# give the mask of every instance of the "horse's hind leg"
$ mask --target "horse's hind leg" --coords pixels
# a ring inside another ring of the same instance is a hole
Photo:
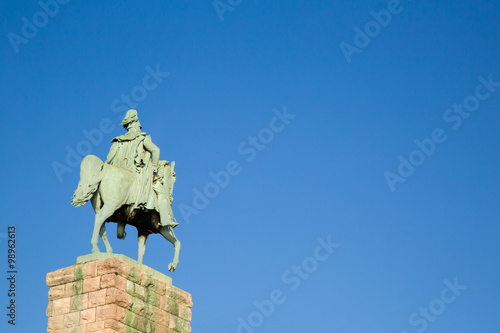
[[[98,247],[98,237],[101,231],[101,227],[103,226],[105,220],[113,214],[116,209],[115,205],[105,203],[100,210],[96,213],[95,217],[95,221],[93,233],[91,241],[92,249],[92,253],[99,253],[100,251]],[[109,247],[109,241],[108,244]]]
[[[112,253],[113,251],[106,234],[106,225],[107,224],[103,223],[100,229],[100,236],[103,241],[105,245],[106,251],[108,253]]]
[[[149,234],[147,233],[142,232],[138,230],[138,262],[142,264],[143,258],[145,253],[146,245],[146,241]]]
[[[170,272],[176,271],[175,270],[179,262],[179,254],[181,246],[181,242],[177,239],[173,230],[172,227],[168,226],[165,226],[161,227],[160,232],[164,237],[166,239],[173,244],[175,253],[174,252],[174,257],[172,262],[169,264],[168,268]]]

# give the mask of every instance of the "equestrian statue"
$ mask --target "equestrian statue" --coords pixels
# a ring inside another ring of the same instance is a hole
[[[142,263],[145,251],[147,237],[153,233],[159,233],[173,244],[175,250],[173,259],[168,268],[172,273],[178,265],[181,243],[176,237],[173,230],[178,224],[174,218],[171,206],[173,199],[173,186],[176,180],[176,176],[174,171],[175,163],[159,159],[160,150],[152,141],[150,136],[141,131],[141,127],[136,110],[129,110],[121,124],[127,130],[126,134],[114,138],[107,158],[104,164],[97,156],[88,155],[82,160],[80,168],[80,180],[70,203],[78,208],[90,200],[95,212],[95,222],[91,241],[92,253],[100,252],[98,245],[98,235],[103,240],[107,253],[112,253],[112,248],[107,238],[105,222],[117,222],[117,238],[125,239],[125,224],[134,225],[138,231],[138,262]]]

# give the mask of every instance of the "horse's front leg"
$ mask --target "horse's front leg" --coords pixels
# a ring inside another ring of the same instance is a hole
[[[164,237],[166,239],[173,244],[175,253],[174,252],[174,257],[172,262],[169,264],[168,268],[170,272],[172,272],[176,269],[179,262],[179,254],[181,246],[181,242],[177,239],[173,230],[172,227],[168,226],[165,226],[161,227],[160,232]]]
[[[100,251],[98,247],[98,237],[101,232],[101,228],[104,224],[104,221],[113,214],[116,209],[115,205],[107,204],[105,203],[101,209],[96,213],[95,217],[95,221],[93,233],[91,241],[92,249],[91,253],[99,253]],[[108,244],[109,247],[109,241]]]
[[[106,251],[108,253],[112,253],[113,251],[106,234],[106,227],[105,223],[103,223],[100,230],[100,236],[103,241],[105,245]]]

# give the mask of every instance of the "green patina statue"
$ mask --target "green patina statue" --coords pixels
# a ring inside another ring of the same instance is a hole
[[[106,235],[105,222],[118,222],[117,237],[125,240],[125,224],[134,225],[138,231],[138,261],[142,263],[145,251],[145,244],[148,236],[152,233],[158,233],[162,235],[173,244],[175,252],[173,261],[169,264],[168,269],[172,272],[176,269],[179,260],[180,242],[176,237],[173,230],[178,224],[174,218],[171,206],[173,199],[173,186],[176,180],[174,169],[175,163],[159,159],[160,150],[152,141],[150,136],[143,132],[137,114],[137,110],[129,110],[122,122],[122,126],[127,130],[126,134],[113,138],[113,142],[105,163],[96,156],[88,155],[82,160],[80,170],[80,180],[71,201],[72,205],[80,207],[90,200],[96,213],[93,233],[91,241],[92,253],[100,252],[98,245],[98,234],[104,242],[107,253],[111,253],[112,249]]]

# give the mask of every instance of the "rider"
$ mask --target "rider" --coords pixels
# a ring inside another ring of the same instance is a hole
[[[163,191],[163,176],[164,166],[169,163],[166,161],[159,162],[160,149],[151,141],[151,136],[141,131],[142,127],[140,124],[136,110],[130,109],[127,113],[121,124],[127,130],[126,134],[114,138],[112,146],[107,157],[106,163],[129,170],[139,175],[140,184],[135,194],[137,196],[131,200],[135,207],[141,207],[147,209],[156,209],[160,215],[160,224],[165,226],[168,225],[175,227],[178,223],[174,221],[171,209],[171,202],[168,196]],[[156,175],[155,184],[153,187],[153,179]]]
[[[156,169],[159,159],[160,150],[151,140],[151,136],[141,131],[142,127],[138,119],[137,111],[131,108],[127,113],[121,124],[127,130],[126,134],[116,137],[112,139],[113,144],[107,157],[106,163],[134,171],[140,174],[140,169],[148,164],[148,154],[144,154],[144,149],[152,155],[151,160],[152,166]]]

